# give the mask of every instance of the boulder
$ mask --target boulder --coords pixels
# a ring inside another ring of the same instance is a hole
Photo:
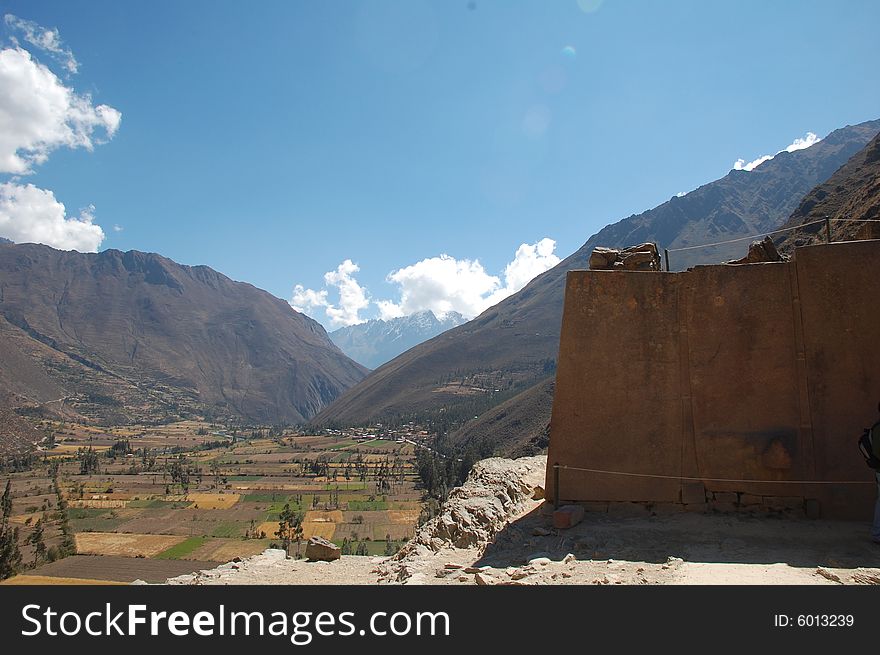
[[[626,248],[621,251],[621,258],[624,270],[635,270],[658,271],[662,270],[658,247],[653,243],[645,243]]]
[[[772,239],[769,236],[760,241],[755,241],[750,244],[748,254],[744,257],[738,260],[734,260],[727,263],[738,264],[744,264],[786,261],[778,251]]]
[[[590,270],[606,270],[611,269],[620,256],[620,250],[602,247],[596,247],[590,255],[589,266]]]
[[[582,521],[585,513],[583,507],[579,505],[565,505],[553,512],[553,524],[556,529],[565,529],[570,528]]]
[[[309,539],[305,553],[307,559],[311,561],[332,561],[340,558],[341,554],[341,548],[327,540],[320,537],[314,536]]]
[[[623,266],[624,270],[655,270],[655,254],[647,251],[634,252],[623,257]]]

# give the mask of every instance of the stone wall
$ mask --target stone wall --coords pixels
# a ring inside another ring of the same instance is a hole
[[[601,502],[624,501],[678,504],[694,509],[790,509],[828,517],[871,517],[876,485],[792,484],[785,481],[871,481],[873,477],[855,446],[862,429],[876,420],[880,389],[880,240],[802,247],[791,262],[703,266],[680,273],[612,271],[572,271],[568,274],[548,458],[547,489],[549,499],[556,499],[554,463],[576,468],[663,476],[764,481],[760,482],[699,482],[562,469],[559,474],[560,501]]]

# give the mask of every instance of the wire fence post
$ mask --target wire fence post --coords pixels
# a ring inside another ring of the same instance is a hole
[[[559,482],[560,478],[560,466],[558,462],[554,464],[554,490],[553,503],[554,509],[558,509],[559,506],[560,492]]]
[[[831,230],[831,224],[830,219],[827,215],[825,218],[825,222],[826,242],[828,243],[832,243]]]
[[[666,271],[668,272],[670,271],[669,262],[669,250],[665,248],[664,249],[664,255],[665,259]]]

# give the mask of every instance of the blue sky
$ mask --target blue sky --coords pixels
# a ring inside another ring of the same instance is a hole
[[[601,227],[724,175],[740,157],[747,162],[778,151],[810,132],[823,136],[837,127],[880,117],[880,86],[877,82],[879,2],[648,0],[453,0],[220,2],[40,1],[0,2],[0,12],[55,30],[78,62],[78,73],[64,72],[61,58],[25,42],[20,26],[2,24],[4,48],[14,38],[66,86],[122,113],[118,130],[96,137],[108,125],[98,120],[92,150],[61,144],[29,173],[0,175],[0,180],[51,191],[74,218],[84,209],[105,232],[99,247],[156,251],[184,264],[206,264],[290,300],[296,283],[320,296],[309,312],[329,327],[379,315],[395,315],[423,307],[473,310],[517,287],[524,278],[572,252]]]

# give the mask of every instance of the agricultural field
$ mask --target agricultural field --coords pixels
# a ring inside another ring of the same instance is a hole
[[[414,445],[389,439],[306,435],[255,428],[230,432],[204,422],[186,421],[162,426],[127,426],[110,428],[47,422],[40,427],[50,435],[36,462],[26,470],[0,473],[0,486],[11,482],[11,525],[18,528],[22,560],[21,575],[5,582],[15,584],[130,582],[138,578],[152,582],[256,554],[271,546],[280,546],[279,521],[292,514],[301,527],[289,549],[293,555],[310,536],[321,536],[338,544],[352,554],[382,555],[393,552],[414,534],[422,506],[422,492],[416,488]]]

